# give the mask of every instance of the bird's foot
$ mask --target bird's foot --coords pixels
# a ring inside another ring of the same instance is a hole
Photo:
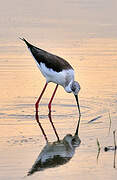
[[[49,110],[48,117],[51,117],[51,106],[49,102],[48,107]]]
[[[48,116],[50,119],[51,115],[51,110],[49,110]]]
[[[35,116],[37,123],[39,123],[39,117],[38,112],[37,110]]]

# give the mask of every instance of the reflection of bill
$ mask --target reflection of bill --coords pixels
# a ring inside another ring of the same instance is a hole
[[[47,144],[43,149],[39,155],[37,159],[32,167],[28,173],[28,176],[32,174],[37,171],[41,171],[47,169],[47,168],[51,168],[59,166],[64,164],[68,162],[73,156],[75,152],[75,148],[79,146],[81,142],[81,141],[77,135],[72,136],[71,134],[67,134],[63,139],[63,140],[58,141],[51,143],[47,143]]]

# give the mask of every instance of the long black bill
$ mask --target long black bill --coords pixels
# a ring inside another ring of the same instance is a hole
[[[79,117],[77,126],[76,130],[75,135],[78,135],[78,133],[80,122],[81,116],[80,107],[78,99],[78,97],[79,96],[75,95],[76,100],[79,114]]]

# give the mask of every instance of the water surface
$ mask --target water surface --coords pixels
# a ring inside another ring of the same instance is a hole
[[[116,2],[107,0],[87,0],[77,1],[73,0],[57,1],[31,1],[14,1],[10,2],[6,1],[1,2],[0,13],[0,35],[1,39],[0,46],[0,111],[0,179],[4,180],[9,179],[20,179],[24,178],[45,145],[45,140],[35,120],[35,103],[44,85],[45,80],[39,71],[35,63],[23,42],[18,39],[19,36],[25,38],[35,45],[48,51],[63,57],[71,63],[75,70],[75,77],[79,82],[81,86],[79,97],[82,115],[79,135],[81,140],[81,144],[76,150],[75,154],[69,163],[59,167],[49,169],[37,173],[27,178],[32,179],[42,178],[40,179],[75,179],[110,179],[115,180],[117,176],[116,165],[116,157],[114,165],[114,151],[104,152],[103,148],[109,145],[113,145],[113,136],[112,132],[117,128],[117,80],[117,25],[116,16],[117,18]],[[67,94],[62,87],[59,87],[52,106],[52,117],[58,133],[61,139],[68,133],[74,134],[78,118],[75,100],[73,94]],[[51,83],[48,87],[41,102],[40,109],[40,120],[48,136],[49,140],[53,142],[56,138],[49,122],[48,115],[48,109],[47,104],[56,84]],[[101,151],[97,161],[97,156],[98,150],[96,141],[98,137],[101,147]],[[110,120],[109,113],[111,117],[111,128],[109,133]]]

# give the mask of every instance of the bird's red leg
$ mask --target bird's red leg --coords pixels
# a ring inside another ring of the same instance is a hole
[[[49,110],[49,114],[51,114],[51,104],[55,95],[56,92],[58,87],[58,84],[57,84],[51,98],[49,103],[48,106]]]
[[[49,112],[48,116],[54,131],[56,136],[58,140],[58,142],[59,140],[60,142],[59,137],[57,133],[56,129],[52,121],[51,114],[51,104],[52,102],[58,87],[58,84],[57,84],[51,98],[49,104],[48,103]]]
[[[35,104],[36,111],[36,115],[38,115],[38,109],[39,103],[43,95],[48,84],[47,81],[46,83],[37,101]]]

